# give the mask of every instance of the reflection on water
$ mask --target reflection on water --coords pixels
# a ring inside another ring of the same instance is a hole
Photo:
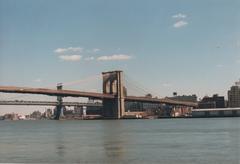
[[[111,120],[79,121],[0,121],[0,163],[81,163],[157,163],[170,164],[174,163],[183,164],[193,164],[191,163],[204,164],[212,163],[221,164],[240,164],[240,118],[219,118],[217,119],[175,119],[153,120]]]
[[[103,142],[103,146],[107,157],[108,157],[111,162],[117,161],[121,161],[124,154],[124,145],[126,145],[127,144],[125,139],[121,136],[121,131],[118,130],[121,129],[122,129],[124,125],[123,126],[122,121],[116,120],[115,122],[109,123],[109,121],[107,121],[103,122],[103,132],[104,134],[102,138]]]
[[[56,133],[56,141],[55,139],[56,143],[55,142],[56,146],[56,152],[59,157],[64,157],[65,153],[65,148],[66,150],[64,140],[62,135],[63,135],[61,131],[57,132],[59,133]]]

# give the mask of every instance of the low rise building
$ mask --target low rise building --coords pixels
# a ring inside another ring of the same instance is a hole
[[[225,103],[224,96],[218,96],[218,94],[215,94],[211,97],[205,96],[198,104],[198,108],[204,109],[209,108],[224,108],[226,107]]]

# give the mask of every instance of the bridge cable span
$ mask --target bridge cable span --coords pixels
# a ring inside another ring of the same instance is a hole
[[[92,75],[94,76],[90,76],[86,78],[82,79],[69,82],[62,83],[64,87],[65,86],[71,86],[79,84],[84,84],[85,82],[85,84],[89,82],[90,81],[95,80],[101,78],[101,75]]]
[[[75,86],[81,84],[87,84],[92,81],[100,81],[101,75],[91,75],[93,76],[89,76],[83,79],[76,80],[67,82],[61,83],[64,87],[65,88],[71,86]],[[23,94],[11,96],[9,94],[9,96],[5,93],[0,93],[0,96],[1,94],[5,95],[4,98],[4,100],[18,100],[31,99],[32,97],[32,95],[27,94]],[[57,83],[56,84],[52,84],[44,87],[40,87],[43,88],[56,89]],[[3,96],[1,96],[1,99],[2,99]]]
[[[148,94],[154,94],[153,96],[155,97],[156,96],[160,97],[159,93],[156,92],[151,89],[149,89],[147,88],[137,81],[133,79],[129,76],[125,74],[124,75],[126,83],[127,90],[130,90],[131,92],[131,89],[136,91],[140,93],[141,93],[142,96],[146,96]],[[145,95],[142,95],[143,94]]]
[[[75,86],[79,84],[86,84],[94,80],[100,79],[101,77],[101,75],[93,75],[91,76],[85,77],[84,79],[80,79],[66,82],[60,82],[49,85],[44,87],[44,88],[55,89],[56,89],[57,84],[62,84],[64,88],[65,87],[70,86]]]
[[[145,91],[129,82],[129,81],[126,80],[125,82],[125,86],[127,90],[127,94],[130,95],[138,95],[141,96],[146,95],[150,92]]]

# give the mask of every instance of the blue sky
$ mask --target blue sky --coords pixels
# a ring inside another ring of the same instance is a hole
[[[99,74],[103,71],[121,69],[134,80],[161,96],[171,96],[175,90],[181,95],[196,94],[200,97],[217,93],[224,95],[233,83],[240,78],[240,0],[204,0],[200,1],[186,0],[114,0],[11,0],[0,0],[0,85],[30,86],[35,87],[51,86],[59,82],[67,82],[85,78]],[[75,89],[86,89],[99,91],[101,84],[101,78],[91,86],[79,86]]]

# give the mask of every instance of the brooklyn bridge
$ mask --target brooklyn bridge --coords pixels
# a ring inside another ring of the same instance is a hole
[[[148,96],[136,96],[128,95],[126,86],[124,84],[123,75],[123,71],[117,70],[118,71],[102,72],[102,93],[84,91],[72,90],[67,90],[63,89],[63,85],[61,84],[57,85],[57,89],[39,88],[24,87],[10,86],[0,86],[0,92],[7,93],[31,94],[54,96],[58,97],[56,102],[32,101],[0,101],[0,105],[43,105],[56,106],[56,110],[57,110],[56,114],[55,119],[60,119],[62,110],[64,106],[78,105],[82,105],[89,106],[97,104],[90,104],[75,102],[63,102],[63,97],[83,97],[88,98],[94,100],[101,100],[102,112],[102,116],[105,118],[116,119],[120,119],[127,115],[129,112],[126,111],[126,102],[135,102],[155,104],[164,104],[173,106],[178,107],[196,107],[197,103],[182,101],[177,101],[166,98],[160,98]]]

